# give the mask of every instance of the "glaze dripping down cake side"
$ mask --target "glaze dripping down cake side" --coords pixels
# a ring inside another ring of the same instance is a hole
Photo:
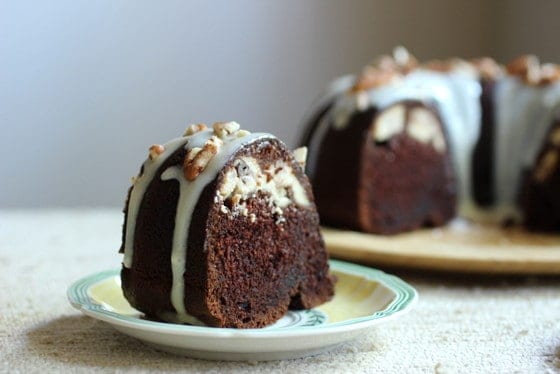
[[[457,215],[486,222],[515,222],[533,230],[560,232],[560,222],[553,208],[560,199],[554,190],[556,174],[560,169],[551,132],[557,120],[560,106],[560,66],[541,63],[533,56],[522,56],[504,67],[488,57],[469,61],[458,59],[420,63],[403,48],[397,48],[392,56],[383,56],[367,66],[359,76],[344,76],[334,81],[313,107],[306,122],[302,143],[309,147],[308,173],[312,182],[322,224],[380,234],[393,234],[427,226],[441,226]],[[376,128],[384,128],[386,142],[376,137]],[[402,118],[391,125],[379,125],[379,119],[386,117],[389,124],[395,118]],[[550,172],[538,173],[539,165],[550,165]],[[536,176],[545,174],[548,180],[540,181]],[[409,109],[412,102],[417,109]]]
[[[150,317],[168,321],[223,327],[253,328],[271,324],[280,318],[290,309],[311,308],[329,300],[334,292],[333,281],[328,271],[328,259],[318,225],[319,221],[309,183],[302,169],[306,158],[303,149],[293,153],[273,135],[243,131],[233,122],[214,124],[212,131],[201,125],[192,125],[184,136],[165,145],[152,147],[150,155],[130,191],[126,207],[122,249],[124,256],[121,276],[124,295],[133,306]]]

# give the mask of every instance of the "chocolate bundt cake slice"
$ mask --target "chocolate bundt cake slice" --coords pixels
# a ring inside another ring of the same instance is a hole
[[[309,182],[302,170],[306,152],[301,149],[293,153],[280,141],[272,135],[241,130],[236,122],[214,124],[212,131],[203,125],[191,125],[184,136],[163,145],[151,146],[149,158],[143,165],[129,192],[125,212],[122,251],[124,255],[121,275],[123,293],[131,305],[149,317],[171,322],[198,324],[220,327],[255,328],[271,324],[280,318],[290,309],[312,308],[330,299],[334,293],[333,278],[329,275],[328,258],[319,229],[319,220]]]

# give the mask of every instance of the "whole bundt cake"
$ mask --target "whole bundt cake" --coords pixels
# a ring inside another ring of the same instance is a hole
[[[124,255],[121,277],[123,294],[133,307],[158,320],[223,327],[255,328],[274,323],[290,309],[312,308],[328,300],[333,296],[334,289],[310,184],[302,169],[305,161],[305,148],[290,152],[283,143],[272,135],[241,130],[236,122],[215,123],[211,130],[204,125],[190,125],[184,136],[163,145],[154,145],[129,191],[124,213],[123,242],[121,250]]]
[[[392,56],[383,56],[365,68],[360,76],[345,76],[334,81],[323,96],[314,105],[306,122],[302,143],[309,147],[308,174],[312,182],[322,224],[381,234],[392,234],[427,226],[443,225],[458,214],[470,218],[501,223],[522,223],[528,228],[541,231],[560,231],[560,69],[557,65],[541,64],[535,56],[523,56],[504,67],[487,57],[470,61],[456,59],[420,63],[400,46]]]

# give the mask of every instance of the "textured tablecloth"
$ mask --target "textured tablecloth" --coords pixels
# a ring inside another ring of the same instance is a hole
[[[343,345],[328,353],[301,359],[266,362],[216,362],[191,359],[158,352],[134,339],[119,333],[106,324],[84,316],[70,306],[66,298],[66,289],[74,281],[84,276],[101,270],[118,268],[121,258],[117,253],[120,242],[121,213],[117,210],[86,209],[80,210],[0,211],[0,372],[72,372],[175,371],[220,372],[224,371],[261,372],[279,371],[287,373],[314,372],[468,372],[560,372],[560,277],[492,277],[426,274],[399,270],[396,274],[417,287],[421,300],[409,314],[373,329],[357,340]]]

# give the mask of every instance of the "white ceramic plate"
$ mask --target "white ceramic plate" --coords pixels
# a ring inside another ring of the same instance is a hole
[[[373,326],[398,316],[409,310],[417,301],[417,293],[413,287],[396,277],[374,269],[339,261],[331,260],[331,271],[338,277],[334,299],[315,309],[290,312],[274,325],[259,329],[233,329],[170,324],[143,319],[141,313],[131,307],[122,295],[118,270],[105,271],[91,275],[76,282],[68,290],[68,298],[73,306],[87,315],[110,324],[119,331],[139,339],[160,350],[197,358],[221,360],[271,360],[301,357],[325,351],[339,344],[357,337]]]

